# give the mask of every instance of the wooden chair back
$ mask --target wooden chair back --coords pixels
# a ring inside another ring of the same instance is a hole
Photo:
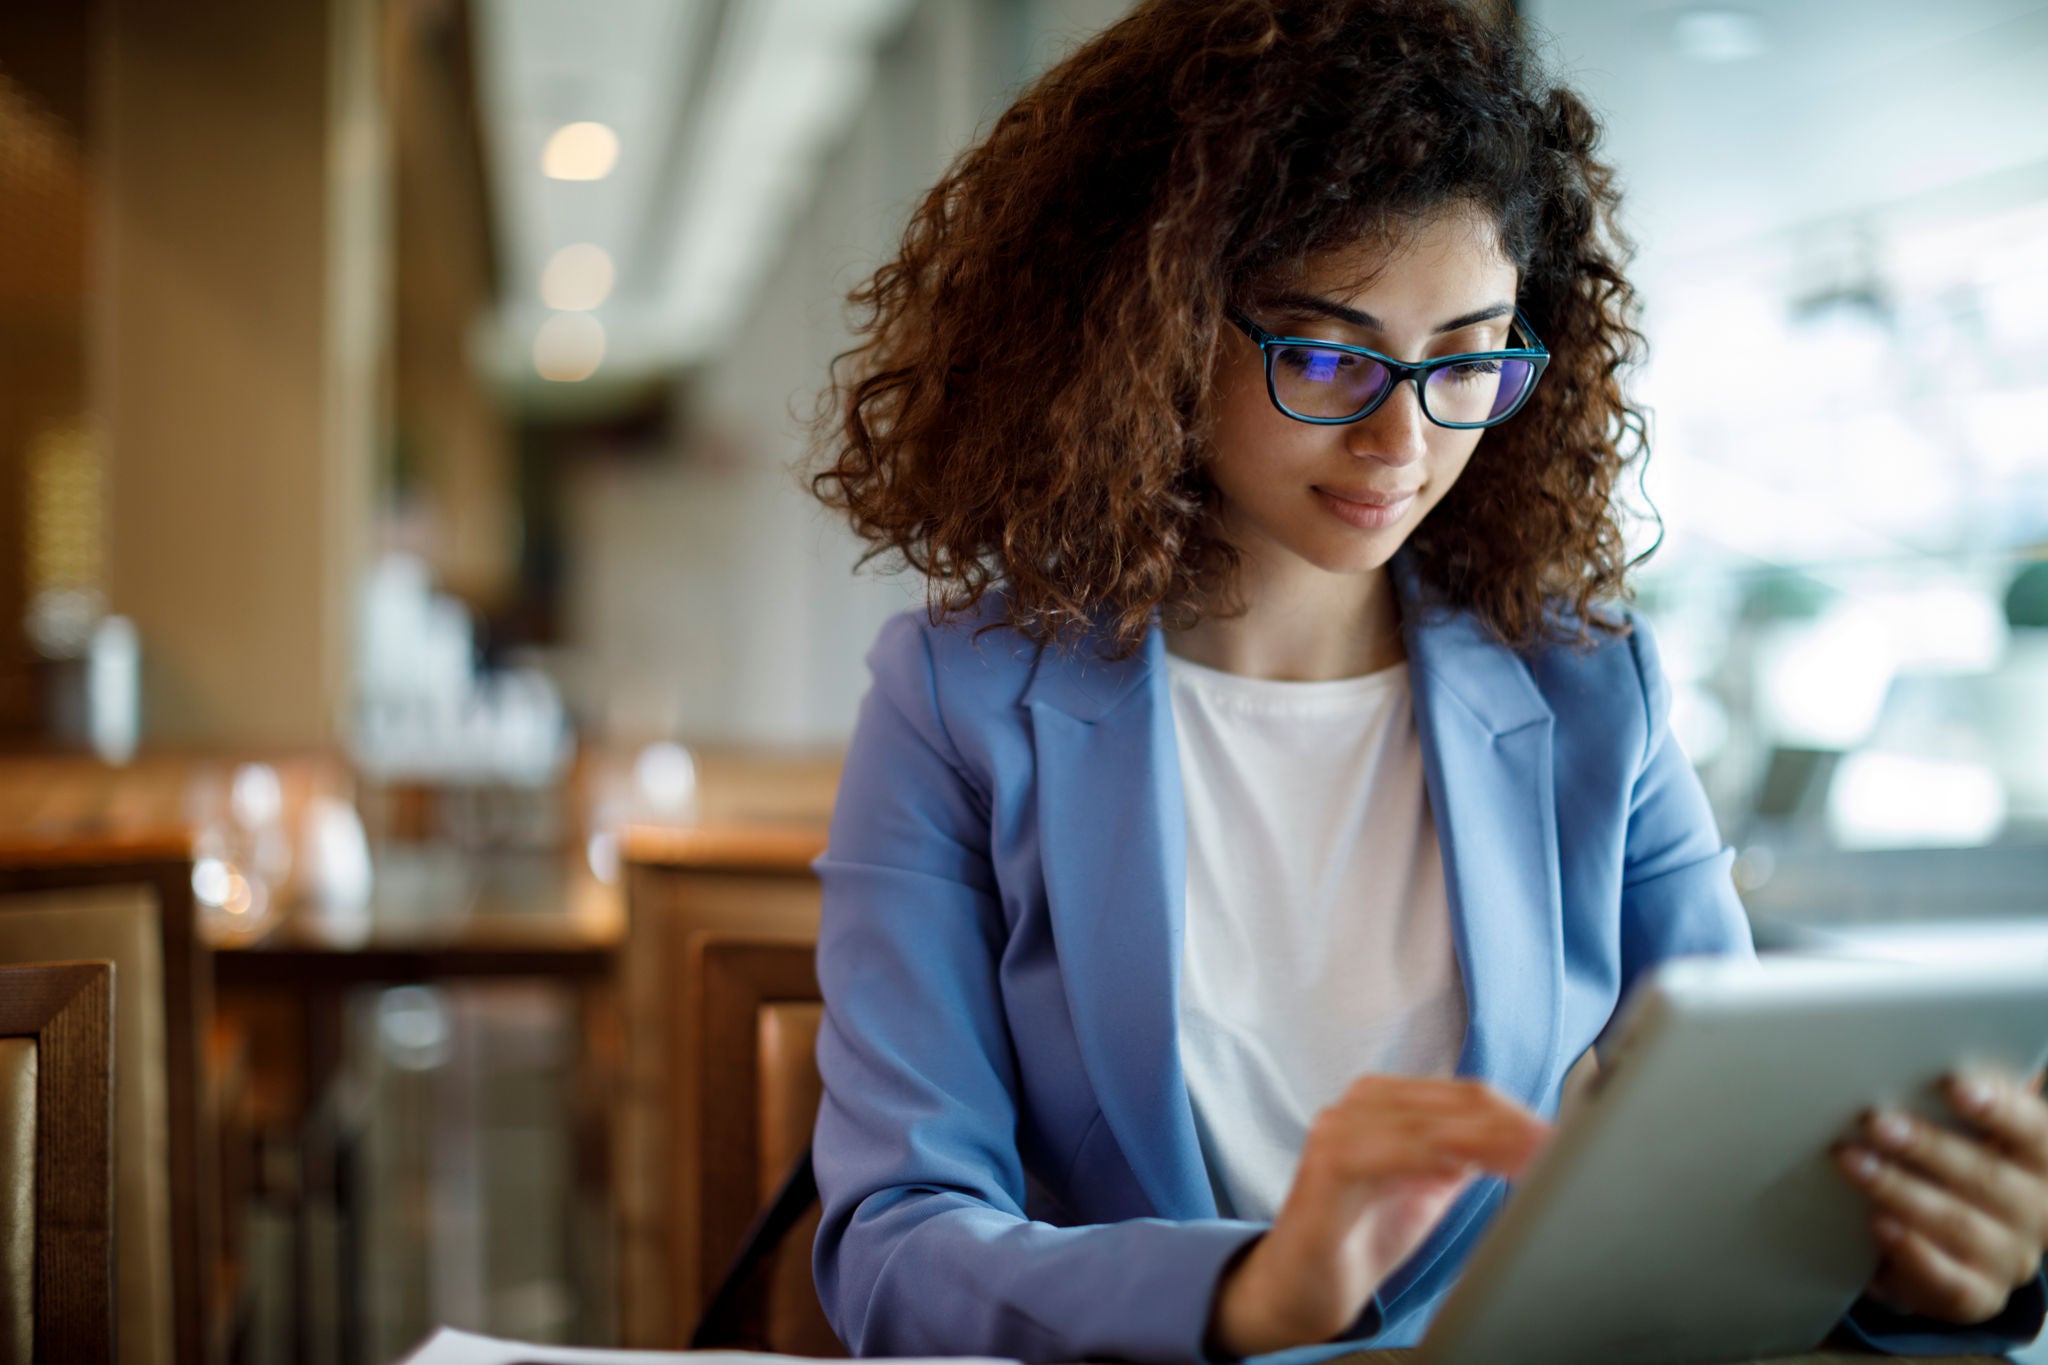
[[[0,1213],[0,1365],[110,1365],[115,1356],[113,1129],[113,963],[96,961],[0,966]]]
[[[0,964],[104,958],[115,964],[122,996],[113,1020],[121,1066],[115,1076],[113,1108],[120,1140],[115,1159],[115,1207],[121,1234],[115,1245],[118,1273],[119,1357],[123,1365],[161,1365],[202,1360],[196,1339],[189,1354],[175,1352],[176,1295],[187,1280],[197,1294],[200,1267],[186,1265],[183,1250],[174,1251],[173,1229],[181,1195],[190,1215],[194,1191],[175,1176],[177,1092],[169,1062],[175,1051],[176,984],[166,959],[164,918],[156,886],[128,884],[0,894]]]
[[[763,1209],[773,1201],[796,1163],[805,1160],[822,1091],[814,1054],[822,1013],[811,941],[727,935],[716,931],[693,934],[688,946],[685,991],[698,1010],[694,1091],[698,1225],[699,1304],[712,1304]],[[814,1202],[745,1277],[727,1344],[794,1355],[838,1357],[847,1354],[827,1322],[816,1297],[810,1262],[819,1215]]]
[[[693,935],[708,932],[743,938],[814,942],[821,894],[810,863],[825,847],[822,827],[793,825],[725,828],[631,829],[622,841],[627,917],[625,942],[616,962],[622,1031],[620,1094],[613,1164],[619,1226],[620,1317],[622,1345],[661,1349],[684,1347],[706,1307],[702,1289],[726,1268],[727,1246],[708,1264],[704,1258],[698,1066],[707,1053],[698,1038],[702,1014],[693,984]]]

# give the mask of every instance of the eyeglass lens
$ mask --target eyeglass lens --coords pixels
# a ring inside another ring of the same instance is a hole
[[[1393,379],[1385,366],[1363,355],[1308,346],[1288,345],[1273,348],[1271,371],[1274,390],[1281,403],[1295,414],[1308,418],[1339,419],[1354,416],[1379,399]],[[1537,373],[1532,362],[1519,359],[1493,359],[1446,366],[1431,373],[1424,384],[1426,413],[1437,422],[1476,423],[1493,420],[1511,410],[1524,396]]]

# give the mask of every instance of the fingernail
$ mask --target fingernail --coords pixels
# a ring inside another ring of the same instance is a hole
[[[1873,1220],[1873,1231],[1879,1240],[1886,1243],[1896,1242],[1904,1235],[1903,1226],[1889,1216],[1880,1216]]]
[[[1959,1077],[1954,1084],[1954,1096],[1960,1107],[1971,1113],[1981,1113],[1989,1109],[1993,1099],[1990,1087],[1980,1080]]]
[[[1881,1146],[1895,1150],[1905,1147],[1911,1139],[1912,1131],[1910,1124],[1901,1116],[1895,1113],[1885,1112],[1876,1116],[1869,1125],[1872,1137]]]
[[[1880,1168],[1880,1163],[1876,1156],[1865,1149],[1852,1147],[1848,1149],[1846,1163],[1851,1173],[1859,1179],[1867,1181],[1875,1178]]]

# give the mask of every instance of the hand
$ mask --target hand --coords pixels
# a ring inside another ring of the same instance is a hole
[[[1549,1137],[1550,1124],[1478,1081],[1372,1075],[1361,1078],[1312,1121],[1291,1188],[1271,1227],[1221,1280],[1211,1315],[1208,1339],[1225,1353],[1247,1356],[1330,1339],[1355,1318],[1382,1282],[1423,1240],[1454,1199],[1482,1170],[1517,1177]]]
[[[2042,1074],[2024,1084],[1990,1075],[1952,1076],[1945,1081],[1946,1098],[1973,1130],[1965,1134],[1892,1109],[1866,1114],[1857,1141],[1836,1145],[1837,1164],[1873,1201],[1872,1228],[1884,1256],[1865,1293],[1886,1307],[1957,1324],[1978,1324],[1998,1315],[2015,1289],[2035,1278],[2048,1244],[2048,1101],[2041,1096]]]

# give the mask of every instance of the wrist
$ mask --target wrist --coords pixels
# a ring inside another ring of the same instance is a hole
[[[1306,1320],[1281,1287],[1299,1280],[1273,1272],[1275,1252],[1268,1234],[1261,1234],[1222,1276],[1213,1304],[1206,1339],[1215,1354],[1243,1358],[1319,1342],[1332,1335]]]

